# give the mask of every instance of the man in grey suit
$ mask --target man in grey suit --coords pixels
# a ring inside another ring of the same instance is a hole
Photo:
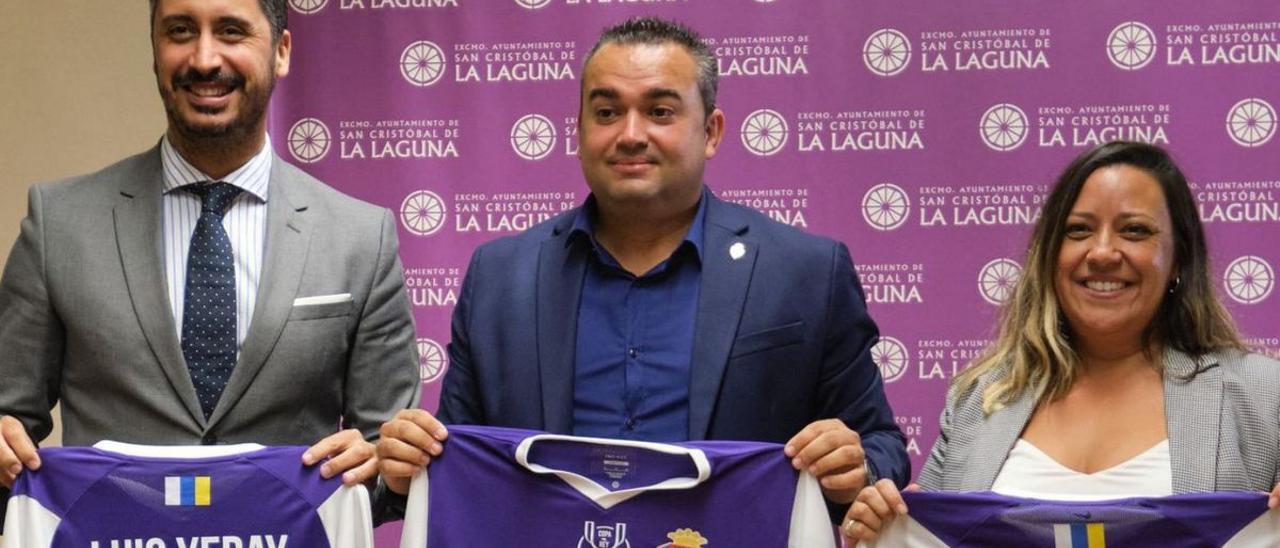
[[[375,477],[377,465],[372,442],[380,424],[401,409],[416,407],[420,391],[412,315],[403,287],[395,224],[389,212],[342,195],[274,156],[267,141],[265,112],[276,78],[288,73],[291,45],[284,0],[151,0],[154,71],[170,124],[159,146],[92,174],[30,189],[28,212],[0,283],[0,483],[8,487],[22,470],[41,466],[34,444],[52,431],[50,408],[62,402],[65,444],[84,445],[107,439],[150,444],[314,444],[302,459],[306,465],[320,464],[322,475],[354,483]]]

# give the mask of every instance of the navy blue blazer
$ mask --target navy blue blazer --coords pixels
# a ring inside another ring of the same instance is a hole
[[[784,442],[816,419],[839,418],[862,436],[871,482],[885,476],[904,486],[909,476],[909,461],[870,351],[879,334],[866,310],[864,296],[845,245],[780,224],[753,210],[716,199],[708,191],[700,288],[691,366],[688,438]],[[444,379],[438,415],[445,424],[477,424],[534,429],[564,434],[571,433],[577,315],[588,255],[584,246],[571,245],[567,238],[580,207],[512,236],[481,245],[473,254],[453,317],[449,368]],[[746,251],[735,259],[729,249],[740,242]]]

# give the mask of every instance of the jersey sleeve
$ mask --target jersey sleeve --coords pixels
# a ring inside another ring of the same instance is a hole
[[[429,488],[429,473],[425,470],[420,470],[412,479],[406,505],[400,548],[423,548],[427,547]]]
[[[333,492],[331,496],[317,508],[317,513],[323,525],[330,546],[336,548],[373,548],[372,525],[368,490],[362,485],[344,485]]]
[[[48,548],[61,522],[61,517],[46,508],[35,498],[25,495],[11,497],[5,516],[3,538],[0,538],[0,548]]]
[[[835,548],[835,537],[821,489],[815,477],[807,472],[800,472],[798,476],[791,516],[790,531],[787,548]]]
[[[908,546],[916,548],[947,548],[949,546],[909,515],[895,517],[880,533],[876,540],[869,542],[861,542],[857,543],[857,548],[887,548]]]
[[[48,448],[39,450],[42,463],[40,470],[28,470],[18,476],[13,487],[4,522],[3,548],[44,548],[49,546],[63,519],[85,491],[115,467],[115,462],[94,452],[80,448]]]
[[[301,456],[306,447],[280,447],[274,449],[271,456],[253,459],[253,464],[266,471],[291,489],[314,509],[332,548],[373,548],[372,533],[372,511],[368,491],[363,485],[345,486],[336,478],[326,480],[320,475],[318,466],[302,466]]]
[[[1280,538],[1280,509],[1271,509],[1263,513],[1233,536],[1224,544],[1224,548],[1242,548],[1262,546],[1266,546]]]

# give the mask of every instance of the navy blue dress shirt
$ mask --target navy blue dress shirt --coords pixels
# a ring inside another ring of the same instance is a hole
[[[655,441],[682,441],[688,439],[690,366],[701,271],[701,252],[706,199],[702,199],[685,239],[667,259],[639,277],[627,272],[594,238],[594,224],[597,213],[594,197],[589,197],[571,230],[570,245],[582,246],[589,255],[578,313],[574,384],[573,427],[574,435]]]

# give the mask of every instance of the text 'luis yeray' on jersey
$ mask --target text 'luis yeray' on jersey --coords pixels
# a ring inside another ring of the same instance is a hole
[[[567,548],[688,548],[741,547],[764,548],[835,548],[835,538],[819,485],[811,474],[794,471],[779,444],[748,442],[707,441],[670,444],[552,435],[533,431],[491,427],[451,426],[443,453],[412,480],[400,548],[546,547]]]
[[[344,486],[339,478],[322,479],[318,466],[305,467],[300,458],[306,447],[266,447],[255,445],[161,447],[102,442],[92,447],[40,449],[41,469],[21,473],[15,482],[6,515],[2,548],[373,548],[369,494],[363,485]]]
[[[1185,494],[1153,498],[1130,498],[1095,501],[1052,501],[1011,497],[988,492],[949,493],[939,492],[903,492],[903,498],[908,507],[908,515],[895,518],[870,547],[955,548],[1021,547],[1032,548],[1280,548],[1280,509],[1268,510],[1266,493],[1222,492]]]

